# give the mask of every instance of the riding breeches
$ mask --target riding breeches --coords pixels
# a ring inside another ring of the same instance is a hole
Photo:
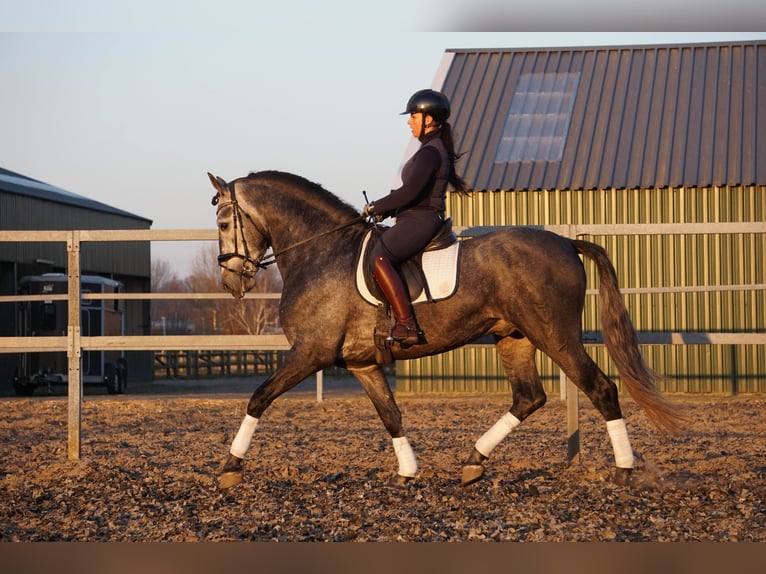
[[[376,244],[374,256],[382,255],[389,259],[393,265],[397,265],[421,251],[431,240],[436,234],[444,222],[444,214],[430,209],[417,209],[404,211],[398,215],[395,225],[387,229],[381,234],[380,241]]]

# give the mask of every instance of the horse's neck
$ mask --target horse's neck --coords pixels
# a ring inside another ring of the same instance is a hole
[[[336,243],[337,239],[333,236],[335,230],[339,231],[356,217],[353,213],[347,214],[324,208],[320,205],[313,205],[299,202],[275,201],[272,196],[272,201],[266,201],[258,202],[258,212],[262,214],[263,223],[270,236],[272,249],[275,253],[287,250],[292,251],[295,246],[300,244],[307,247],[309,251],[316,251],[319,246],[307,245],[315,241],[325,243]],[[255,203],[245,209],[255,211]]]
[[[271,232],[274,249],[283,249],[296,242],[324,233],[345,223],[336,217],[331,217],[314,208],[302,206],[297,208],[282,211],[269,222],[269,227]]]

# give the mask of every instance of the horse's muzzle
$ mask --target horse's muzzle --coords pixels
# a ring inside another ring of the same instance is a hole
[[[253,288],[255,284],[254,274],[240,272],[227,268],[222,268],[221,273],[222,287],[228,292],[237,299],[243,298],[246,292]]]
[[[222,283],[222,287],[234,297],[234,298],[239,299],[243,298],[245,293],[241,288],[236,288],[231,285],[224,280]]]

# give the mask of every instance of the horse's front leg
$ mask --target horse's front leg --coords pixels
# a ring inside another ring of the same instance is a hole
[[[244,459],[263,413],[276,398],[293,387],[318,370],[311,362],[304,357],[299,357],[293,349],[288,356],[284,364],[256,389],[249,401],[246,414],[230,447],[230,451],[219,476],[219,487],[223,489],[229,488],[242,482],[244,473]]]
[[[418,469],[417,461],[413,450],[404,432],[400,412],[384,374],[379,366],[375,365],[359,369],[350,369],[363,388],[375,407],[385,427],[392,438],[394,451],[399,465],[397,474],[391,479],[390,484],[394,486],[403,486],[415,477]]]

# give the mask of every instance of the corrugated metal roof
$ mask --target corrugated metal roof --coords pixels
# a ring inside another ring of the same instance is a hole
[[[0,168],[0,191],[4,191],[43,200],[75,206],[90,210],[113,214],[149,222],[151,225],[151,220],[65,190],[37,180]]]
[[[681,45],[535,49],[447,50],[451,58],[442,89],[451,98],[457,151],[466,153],[459,165],[466,180],[476,190],[511,189],[583,189],[766,184],[766,42],[751,42]],[[559,160],[496,161],[497,152],[520,78],[551,74],[579,74],[575,98],[569,118],[563,152]]]

